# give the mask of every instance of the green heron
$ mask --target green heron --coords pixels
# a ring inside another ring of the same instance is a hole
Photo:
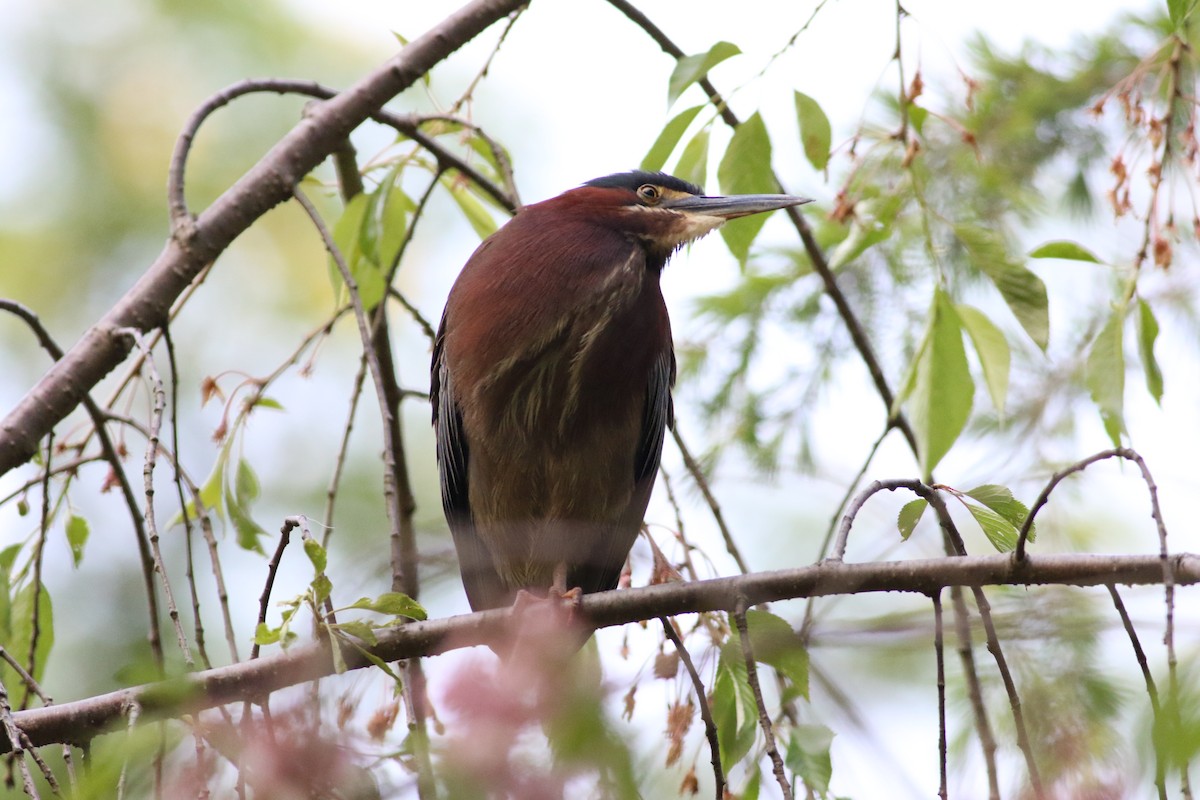
[[[473,610],[510,605],[520,590],[579,594],[615,588],[651,495],[667,427],[673,424],[672,388],[676,370],[669,319],[659,285],[660,274],[672,253],[731,219],[805,203],[807,199],[782,195],[705,196],[699,187],[666,174],[635,171],[598,178],[547,201],[527,206],[474,251],[450,292],[433,350],[431,396],[444,510],[453,536],[467,595]]]

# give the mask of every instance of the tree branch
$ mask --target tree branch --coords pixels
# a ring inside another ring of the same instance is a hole
[[[585,595],[581,600],[579,616],[599,629],[674,614],[735,610],[741,597],[750,605],[791,598],[899,591],[930,595],[947,586],[1018,585],[1158,585],[1164,578],[1159,556],[1072,555],[1030,556],[1018,564],[1010,556],[960,557],[860,564],[829,562],[804,567],[696,582],[665,584]],[[199,711],[267,693],[334,673],[333,660],[324,644],[295,647],[285,653],[187,675],[166,683],[143,685],[69,703],[14,713],[14,720],[34,746],[60,742],[78,742],[120,726],[127,708],[139,706],[144,721]],[[510,624],[511,609],[495,610],[406,624],[380,634],[378,644],[367,650],[384,661],[429,655],[491,642]],[[1180,554],[1171,557],[1176,585],[1200,583],[1200,555]],[[342,653],[348,668],[357,669],[370,664],[359,650],[347,646]]]
[[[172,236],[159,256],[134,286],[57,362],[0,423],[0,476],[25,462],[36,452],[37,442],[78,405],[89,390],[126,357],[131,345],[127,338],[114,334],[117,329],[130,328],[146,331],[165,323],[170,305],[216,256],[263,214],[291,196],[293,186],[341,144],[347,135],[391,98],[408,87],[470,39],[529,0],[474,0],[404,48],[401,52],[342,93],[318,106],[192,223]]]

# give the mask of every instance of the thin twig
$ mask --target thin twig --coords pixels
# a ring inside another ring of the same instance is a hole
[[[760,726],[763,732],[768,755],[772,763],[775,777],[780,787],[785,800],[793,800],[793,789],[787,778],[786,771],[775,741],[773,725],[763,697],[757,671],[757,667],[749,632],[746,614],[748,606],[745,598],[741,598],[734,613],[735,622],[747,671],[748,681],[758,709]]]
[[[84,392],[80,400],[91,420],[105,460],[109,463],[113,475],[121,489],[122,498],[130,516],[139,553],[144,588],[147,596],[149,622],[148,641],[156,666],[161,670],[165,661],[158,626],[158,605],[153,574],[153,562],[143,520],[134,493],[118,451],[105,427],[105,414],[88,393]],[[36,314],[21,304],[10,300],[0,299],[0,309],[13,314],[24,321],[37,337],[40,344],[57,364],[63,359],[64,353],[47,331]]]
[[[185,241],[192,235],[193,218],[185,201],[185,171],[192,144],[200,127],[211,114],[239,97],[257,93],[296,94],[327,101],[339,95],[339,91],[311,81],[272,78],[243,80],[229,86],[206,99],[190,116],[177,139],[168,174],[168,206],[174,238]],[[496,185],[463,160],[420,131],[421,117],[416,115],[400,115],[377,108],[368,118],[393,129],[416,142],[431,153],[439,164],[461,173],[510,212],[519,208],[519,201],[513,193]]]
[[[748,574],[750,571],[734,540],[722,513],[719,503],[711,490],[701,467],[689,450],[679,431],[678,422],[672,429],[672,435],[683,459],[686,468],[704,497],[723,537],[727,550],[733,558],[742,574]]]
[[[1108,584],[1107,588],[1131,643],[1138,664],[1143,676],[1151,707],[1155,730],[1159,730],[1161,708],[1156,685],[1144,650],[1118,590],[1114,584]],[[1165,776],[1165,765],[1163,761],[1161,744],[1155,736],[1152,747],[1155,759],[1155,782],[1160,800],[1167,800]]]
[[[53,706],[53,700],[51,696],[47,694],[33,677],[6,648],[0,645],[0,658],[17,672],[24,685],[38,697],[44,706]],[[74,786],[76,781],[74,761],[70,744],[64,744],[62,748],[62,754],[63,761],[67,768],[70,784]],[[22,741],[26,744],[40,766],[45,766],[26,734],[21,731]],[[59,791],[52,772],[47,777],[47,781],[56,793]]]
[[[176,489],[185,541],[185,576],[190,596],[193,618],[193,635],[200,662],[206,669],[212,666],[206,650],[204,630],[201,612],[198,586],[196,581],[192,523],[185,495],[185,472],[180,468],[178,411],[179,403],[179,373],[173,341],[168,326],[161,328],[166,347],[171,379],[170,421],[172,442],[170,446],[175,456],[170,459],[174,469],[173,483]],[[197,747],[202,747],[201,739],[197,737]]]
[[[403,448],[396,419],[400,399],[395,396],[394,373],[391,369],[390,348],[377,349],[377,342],[353,276],[344,258],[316,209],[297,187],[292,194],[306,212],[338,267],[351,301],[367,361],[374,381],[384,433],[384,492],[392,543],[393,591],[404,591],[405,587],[411,588],[414,596],[418,587],[415,546],[413,542],[412,519],[413,503],[403,459]],[[425,707],[424,684],[418,660],[405,665],[407,678],[405,689],[419,734],[424,734]],[[427,766],[427,752],[418,752],[418,794],[424,799],[434,794],[432,775]],[[382,353],[387,353],[387,374],[381,359]],[[393,376],[390,389],[388,375]]]
[[[10,744],[11,752],[17,763],[22,776],[23,789],[27,795],[33,798],[39,797],[26,761],[24,757],[26,752],[25,743],[28,737],[23,737],[20,730],[15,722],[7,688],[0,679],[0,720]]]
[[[158,456],[162,420],[165,408],[165,391],[153,357],[140,331],[129,328],[118,332],[132,338],[138,348],[142,350],[150,384],[153,400],[143,472],[146,503],[143,516],[145,520],[155,568],[162,585],[169,615],[176,633],[179,648],[188,670],[195,669],[195,664],[191,648],[182,625],[162,554],[154,507],[154,471]]]
[[[946,688],[944,650],[944,628],[941,589],[931,596],[934,610],[935,638],[936,681],[938,698],[939,730],[939,770],[940,780],[938,796],[943,800],[948,800],[948,748],[946,706]]]
[[[667,617],[660,617],[659,620],[663,627],[665,635],[671,640],[685,667],[696,695],[701,717],[705,727],[706,736],[710,749],[715,785],[715,800],[721,800],[725,795],[725,778],[720,757],[718,734],[708,701],[706,689],[700,677],[692,659],[683,641],[675,629],[673,620]]]
[[[1000,800],[996,755],[997,745],[987,709],[982,696],[982,689],[974,656],[969,612],[961,586],[955,586],[950,589],[954,614],[959,656],[964,670],[964,677],[980,746],[984,760],[989,789],[988,800]]]
[[[290,541],[290,532],[300,525],[300,519],[296,517],[287,517],[281,527],[278,544],[268,564],[268,572],[259,600],[259,609],[256,628],[265,625],[268,607],[276,575],[284,553]],[[259,658],[260,646],[256,640],[252,647],[249,658],[253,660]]]
[[[32,584],[33,590],[30,623],[30,641],[27,655],[28,673],[33,674],[37,673],[37,650],[41,635],[40,618],[41,597],[44,589],[42,575],[44,549],[50,523],[50,472],[54,447],[54,432],[47,435],[45,463],[45,477],[42,487],[42,498],[39,531],[34,547]],[[22,695],[21,708],[26,708],[32,691],[27,684]]]

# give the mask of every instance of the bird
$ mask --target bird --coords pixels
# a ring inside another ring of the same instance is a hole
[[[433,347],[430,394],[443,508],[453,538],[467,599],[475,611],[512,605],[520,594],[572,596],[614,589],[641,526],[656,478],[666,430],[673,425],[672,389],[677,371],[670,324],[659,278],[669,259],[684,246],[734,218],[800,205],[809,199],[786,195],[706,196],[699,186],[664,173],[636,170],[596,178],[545,201],[526,206],[474,250],[450,290]]]

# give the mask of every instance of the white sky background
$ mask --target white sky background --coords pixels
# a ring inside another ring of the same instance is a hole
[[[475,117],[511,149],[524,202],[541,200],[596,176],[636,167],[667,119],[666,86],[673,62],[650,41],[629,34],[629,22],[602,0],[536,0],[513,31],[476,96]],[[808,31],[767,77],[739,92],[732,106],[742,118],[760,108],[767,117],[775,141],[775,166],[789,192],[828,200],[835,190],[804,162],[797,145],[780,132],[794,130],[791,91],[798,88],[818,100],[832,121],[835,144],[852,134],[873,86],[894,91],[894,3],[889,0],[830,0]],[[1076,36],[1106,27],[1118,13],[1151,5],[1108,0],[969,2],[950,0],[908,0],[903,43],[908,77],[919,63],[927,84],[959,88],[955,64],[965,64],[965,41],[977,30],[1008,52],[1029,38],[1051,47],[1066,47]],[[643,0],[636,4],[688,53],[702,51],[721,38],[737,44],[746,54],[719,67],[711,77],[724,91],[752,77],[810,15],[813,2],[717,2],[713,0]],[[904,703],[882,702],[877,705],[879,714],[895,763],[876,770],[853,768],[855,755],[835,741],[835,790],[856,797],[932,796],[936,791],[936,717],[924,713],[917,720]],[[1135,377],[1127,381],[1128,415],[1141,426],[1134,438],[1160,482],[1169,523],[1172,497],[1188,497],[1196,488],[1188,465],[1179,458],[1179,442],[1200,443],[1200,427],[1187,399],[1197,397],[1196,378],[1173,369],[1163,354],[1168,383],[1163,412],[1155,411]],[[395,48],[393,29],[412,39],[445,17],[459,3],[291,0],[297,8],[385,59]],[[688,298],[728,285],[737,271],[715,235],[678,257],[664,275],[664,290],[677,328],[684,328]],[[731,516],[764,508],[782,512],[795,500],[776,486],[721,486]],[[426,237],[422,256],[449,265],[463,263],[478,242],[463,222],[433,243]],[[32,132],[7,123],[0,127],[0,187],[31,162],[20,140]],[[434,74],[469,79],[493,44],[495,28]],[[846,479],[852,475],[876,430],[850,425],[829,434],[844,444]],[[455,272],[422,273],[421,308],[435,319]],[[847,419],[878,418],[873,392],[848,390],[846,396]],[[885,451],[870,478],[913,474],[910,457]],[[1131,518],[1143,519],[1144,489],[1140,484],[1117,489],[1119,502],[1134,507]],[[1175,547],[1197,550],[1195,533],[1175,524]],[[17,0],[0,0],[4,14],[37,13]],[[910,785],[901,790],[894,783],[894,768],[908,772]],[[0,88],[19,83],[19,75],[0,73]],[[781,233],[780,220],[773,220],[764,234]],[[1106,446],[1096,421],[1095,450]],[[677,105],[681,109],[700,101],[698,93]],[[1058,301],[1053,280],[1048,278],[1052,306]],[[742,542],[754,563],[754,541]],[[449,90],[438,98],[448,103],[455,98]],[[834,186],[841,176],[833,164]]]

